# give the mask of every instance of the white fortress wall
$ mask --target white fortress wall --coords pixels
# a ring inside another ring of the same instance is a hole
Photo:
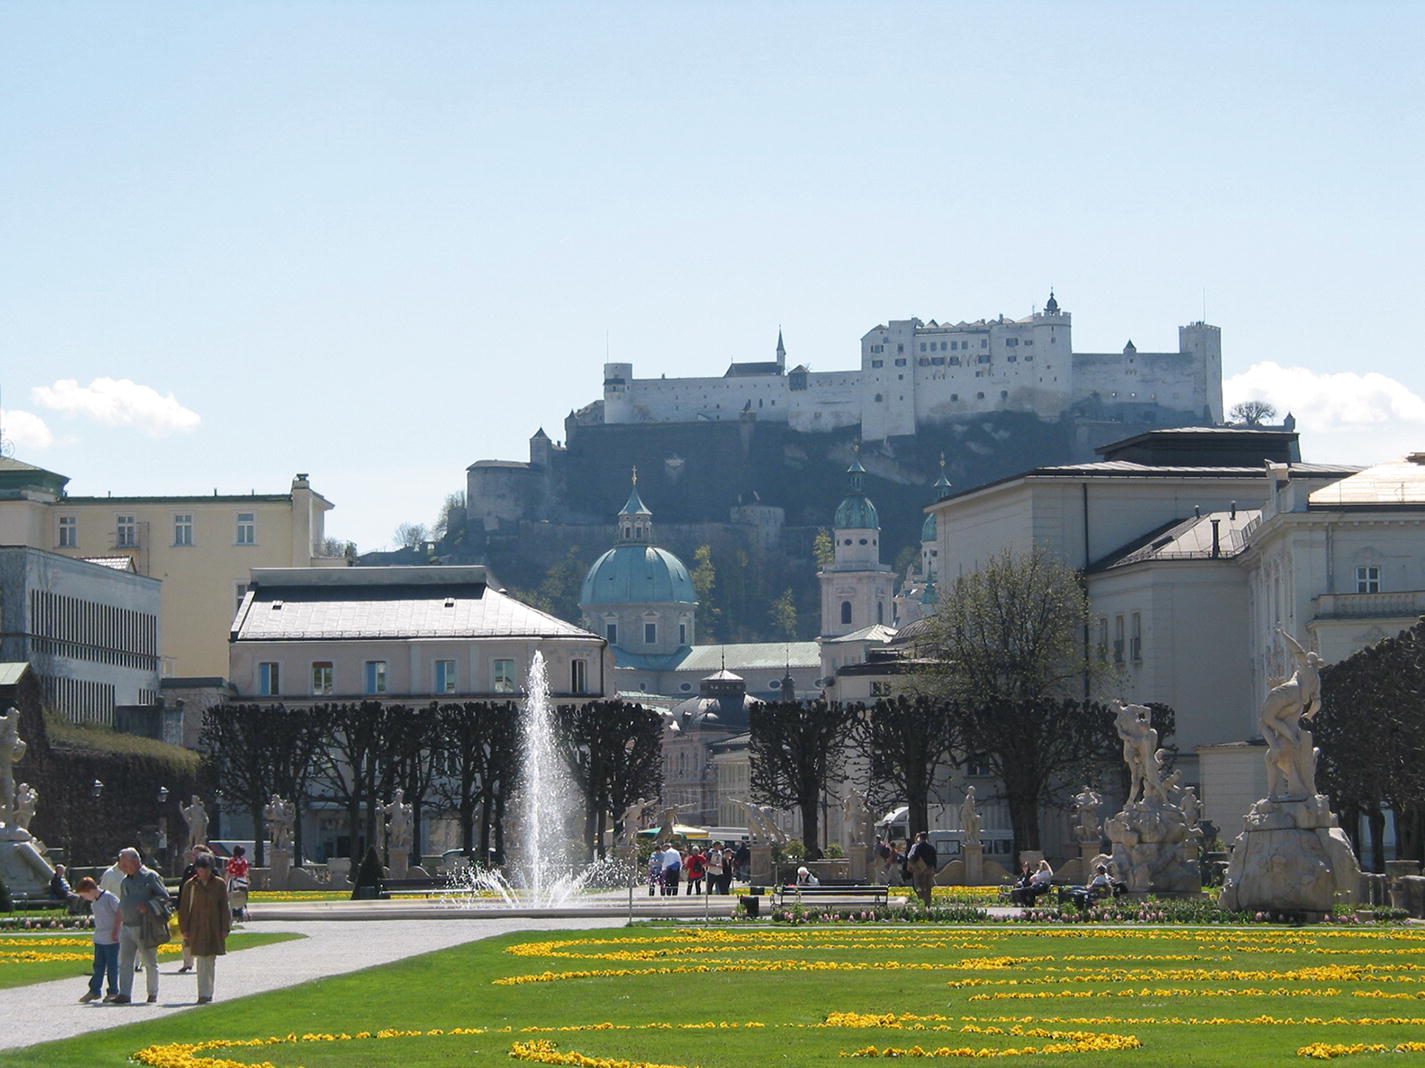
[[[794,371],[789,376],[788,421],[793,428],[800,431],[826,431],[858,425],[861,420],[860,371],[851,370],[834,372],[807,372],[804,377],[805,389],[794,388],[801,375]]]
[[[713,421],[738,418],[747,407],[762,420],[787,421],[788,389],[786,376],[773,374],[724,377],[635,379],[629,376],[621,388],[610,389],[606,372],[605,403],[605,423]]]

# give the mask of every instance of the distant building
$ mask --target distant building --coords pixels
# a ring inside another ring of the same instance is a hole
[[[114,726],[116,708],[155,709],[159,700],[160,583],[121,567],[75,559],[22,545],[0,547],[0,605],[3,609],[3,623],[0,627],[0,662],[29,663],[49,707],[73,722]]]
[[[278,700],[288,703],[382,698],[400,701],[514,699],[524,693],[534,653],[544,655],[552,698],[597,699],[613,695],[612,662],[605,639],[525,604],[492,586],[485,567],[262,568],[253,570],[251,586],[232,626],[229,671],[239,701]]]
[[[855,370],[815,372],[803,364],[786,371],[787,354],[780,332],[773,361],[734,363],[719,377],[637,379],[631,363],[607,363],[604,368],[602,421],[607,424],[719,421],[746,418],[785,423],[800,431],[824,431],[856,426],[867,441],[914,434],[924,426],[993,411],[1027,411],[1048,420],[1076,410],[1095,418],[1149,417],[1164,424],[1222,420],[1220,328],[1199,321],[1179,328],[1178,352],[1139,352],[1130,339],[1119,353],[1073,353],[1070,314],[1061,310],[1052,292],[1044,308],[1022,319],[993,318],[952,324],[916,319],[892,320],[872,328],[861,339],[861,365]]]
[[[866,472],[857,457],[848,470],[850,489],[835,511],[832,533],[834,560],[818,572],[821,589],[821,639],[833,638],[873,625],[891,624],[895,577],[891,567],[880,562],[880,520],[875,506],[864,494],[862,480]]]
[[[297,474],[287,494],[74,497],[64,494],[68,477],[10,459],[0,461],[0,543],[31,546],[75,558],[126,558],[138,574],[162,580],[162,672],[165,677],[221,677],[227,669],[227,636],[253,567],[341,566],[344,559],[323,557],[324,515],[333,505],[311,488],[306,474]]]

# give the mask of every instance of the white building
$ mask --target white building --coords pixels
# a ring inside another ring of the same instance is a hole
[[[604,365],[603,421],[608,424],[716,421],[752,416],[806,431],[822,431],[858,425],[865,440],[915,434],[919,427],[993,411],[1031,412],[1049,420],[1074,409],[1090,415],[1129,414],[1141,419],[1156,411],[1212,422],[1222,420],[1220,328],[1200,322],[1180,327],[1178,352],[1139,352],[1130,340],[1120,353],[1072,353],[1071,316],[1061,310],[1052,292],[1045,308],[1017,321],[1000,317],[951,324],[914,318],[877,325],[861,338],[861,365],[856,370],[813,372],[805,364],[786,370],[786,353],[780,333],[774,361],[734,363],[718,377],[637,379],[631,362]]]

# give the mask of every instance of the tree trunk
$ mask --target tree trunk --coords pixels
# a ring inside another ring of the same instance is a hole
[[[811,860],[818,859],[821,855],[821,851],[817,845],[818,823],[818,810],[819,798],[813,795],[808,799],[804,799],[799,807],[801,812],[803,841],[806,851],[806,859]]]
[[[1378,803],[1372,805],[1367,813],[1371,836],[1372,871],[1379,873],[1384,872],[1385,854],[1384,844],[1385,816]]]
[[[1361,824],[1361,811],[1359,805],[1351,803],[1343,806],[1340,816],[1340,822],[1349,839],[1358,859],[1364,857],[1363,843],[1360,832]]]
[[[252,862],[255,867],[265,867],[265,838],[262,821],[264,807],[260,801],[255,803],[251,803],[249,808],[254,836],[254,857]]]

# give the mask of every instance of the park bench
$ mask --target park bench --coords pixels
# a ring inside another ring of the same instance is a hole
[[[382,880],[382,895],[389,897],[418,896],[450,891],[451,887],[449,879],[443,876],[420,877]]]
[[[790,903],[848,904],[863,903],[887,905],[889,888],[881,885],[823,883],[815,886],[802,886],[791,884],[775,887],[773,893],[775,905]]]

